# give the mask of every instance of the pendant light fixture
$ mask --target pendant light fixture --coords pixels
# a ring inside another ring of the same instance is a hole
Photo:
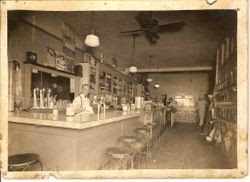
[[[85,39],[85,44],[90,47],[98,47],[100,45],[99,38],[99,37],[94,34],[94,24],[95,16],[95,12],[93,12],[92,28],[91,34],[87,35]]]
[[[159,82],[158,81],[158,76],[159,68],[157,68],[156,79],[156,84],[154,86],[155,88],[159,88],[160,86]]]
[[[153,80],[149,75],[148,73],[147,83],[148,82],[152,82]],[[152,57],[152,55],[150,55],[149,58],[149,68],[150,70],[150,65]]]
[[[135,50],[135,39],[137,35],[138,34],[133,34],[133,46],[131,58],[132,60],[132,66],[130,66],[129,71],[129,72],[134,73],[138,72],[137,71],[137,68],[134,64]]]

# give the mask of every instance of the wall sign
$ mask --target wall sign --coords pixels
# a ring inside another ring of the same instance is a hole
[[[64,71],[66,70],[66,66],[65,59],[63,58],[65,58],[63,54],[58,52],[56,52],[56,69]]]
[[[46,66],[54,67],[55,69],[56,65],[56,55],[55,50],[51,49],[53,48],[47,47],[47,60],[45,64],[46,64]]]

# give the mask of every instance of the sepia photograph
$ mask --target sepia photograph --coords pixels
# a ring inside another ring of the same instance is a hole
[[[49,2],[37,4],[26,1],[9,2],[5,1],[1,3],[1,94],[1,175],[5,178],[32,178],[43,179],[52,176],[59,178],[170,178],[236,178],[248,175],[247,162],[247,137],[248,131],[247,114],[247,9],[237,3],[225,0],[226,4],[219,0],[193,1],[197,4],[189,7],[182,0],[175,5],[151,6],[148,1],[140,7],[141,1],[135,1],[136,6],[129,2],[130,7],[120,8],[124,2],[117,3],[106,1],[93,3],[81,1],[66,4],[58,3],[58,9]]]

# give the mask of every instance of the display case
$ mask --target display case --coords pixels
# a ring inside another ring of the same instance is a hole
[[[107,73],[106,80],[106,92],[109,94],[113,93],[112,92],[112,74],[111,73]]]
[[[58,97],[57,99],[62,100],[68,100],[68,101],[72,100],[72,95],[76,95],[78,90],[77,85],[78,87],[77,80],[81,78],[76,75],[72,73],[66,72],[61,70],[57,70],[56,68],[49,67],[35,63],[25,63],[24,66],[24,84],[23,82],[24,101],[23,105],[24,109],[28,109],[32,108],[33,104],[32,101],[34,98],[34,91],[37,90],[43,90],[43,94],[46,95],[51,91],[52,96],[53,94],[53,89],[55,84],[57,85],[56,88],[57,93]],[[48,107],[46,105],[46,97],[44,100],[44,107]]]
[[[84,84],[89,84],[90,86],[90,93],[93,94],[98,94],[98,82],[97,78],[98,72],[98,66],[97,64],[85,63],[79,63],[79,64],[82,68],[82,76],[79,80],[79,94],[81,91],[81,86]]]
[[[106,87],[106,72],[102,71],[100,72],[99,81],[99,93],[105,93]]]
[[[218,45],[217,52],[216,77],[216,83],[214,93],[215,108],[216,118],[216,127],[218,136],[216,141],[220,144],[221,149],[227,160],[230,168],[237,168],[237,62],[236,41],[236,37],[226,37],[222,43]],[[220,140],[217,139],[219,135]]]
[[[113,95],[118,95],[118,81],[119,81],[117,76],[113,76],[113,84],[112,89],[113,87],[113,93],[112,91]]]
[[[78,90],[78,95],[81,91],[81,88],[83,84],[87,84],[90,85],[90,89],[89,93],[92,95],[94,95],[98,94],[99,78],[98,79],[99,67],[98,60],[95,58],[89,53],[85,52],[84,54],[83,52],[83,58],[81,62],[77,66],[76,64],[75,70],[76,74],[81,77],[77,80]]]
[[[121,96],[123,95],[123,79],[121,78],[117,79],[119,80],[118,83],[117,92],[118,90],[118,95]]]

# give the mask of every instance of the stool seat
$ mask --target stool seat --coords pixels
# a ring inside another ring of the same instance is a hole
[[[140,133],[144,134],[151,131],[146,127],[142,127],[144,128],[139,128],[135,129],[135,131],[136,133]]]
[[[159,124],[155,122],[152,122],[151,125],[153,126],[157,126]]]
[[[23,154],[19,154],[13,155],[8,157],[8,167],[12,170],[25,170],[32,164],[37,162],[41,162],[39,160],[39,155],[34,153],[25,153]]]
[[[154,128],[153,127],[153,125],[149,124],[151,125],[146,125],[143,127],[150,129]]]
[[[137,138],[138,137],[132,136],[123,136],[119,138],[124,142],[128,143],[132,143],[136,142]]]
[[[134,144],[133,142],[132,148],[135,152],[141,150],[143,146],[141,142],[135,142]]]
[[[106,153],[112,155],[112,157],[117,158],[123,158],[128,156],[131,155],[132,152],[130,152],[132,151],[126,148],[118,147],[114,147],[112,148],[108,148],[106,151]]]

